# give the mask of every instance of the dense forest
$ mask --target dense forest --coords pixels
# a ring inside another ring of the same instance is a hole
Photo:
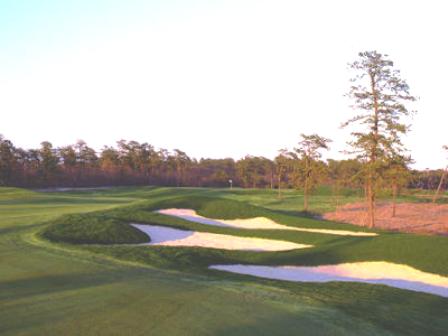
[[[151,144],[134,141],[119,140],[115,146],[106,146],[98,153],[83,141],[55,149],[49,141],[43,141],[38,149],[24,149],[14,146],[13,142],[0,135],[0,185],[36,188],[105,186],[120,185],[149,185],[172,186],[213,187],[229,187],[231,182],[234,187],[253,188],[303,188],[308,176],[308,183],[312,188],[320,184],[330,185],[334,188],[363,188],[363,162],[355,159],[326,161],[315,159],[309,162],[300,150],[280,150],[278,155],[272,160],[267,158],[248,155],[240,160],[235,160],[231,158],[215,159],[202,158],[198,160],[190,157],[183,151],[176,149],[172,151],[154,148]],[[405,187],[436,189],[444,171],[438,170],[417,171],[406,168],[406,178],[399,183]],[[313,169],[308,168],[311,162]]]

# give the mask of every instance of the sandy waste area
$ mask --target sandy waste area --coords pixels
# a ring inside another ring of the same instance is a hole
[[[195,210],[189,209],[182,209],[172,208],[170,209],[166,209],[155,211],[158,213],[184,219],[193,222],[209,225],[224,227],[229,227],[243,229],[259,229],[282,230],[288,230],[326,234],[352,236],[375,236],[378,234],[374,233],[355,231],[322,229],[314,229],[293,227],[277,223],[269,218],[261,217],[246,219],[236,219],[228,220],[207,218],[197,214]]]
[[[312,247],[312,245],[300,244],[285,241],[255,238],[241,237],[237,236],[184,230],[153,225],[135,224],[130,225],[145,233],[151,238],[151,243],[140,244],[143,245],[201,247],[231,250],[266,251],[282,251]]]
[[[448,204],[416,203],[398,203],[396,209],[396,216],[392,218],[392,205],[389,203],[378,203],[376,211],[376,227],[382,229],[414,233],[443,234],[448,236]],[[341,207],[336,211],[324,214],[323,218],[327,220],[349,223],[361,226],[365,226],[367,222],[367,212],[365,203],[352,203]]]
[[[364,262],[346,263],[334,265],[308,266],[268,266],[246,265],[215,265],[208,267],[212,269],[253,276],[271,279],[299,282],[328,282],[332,281],[355,282],[360,282],[372,284],[380,284],[403,289],[434,294],[439,296],[448,297],[448,277],[442,276],[421,271],[406,265],[390,263],[382,261],[376,262]]]

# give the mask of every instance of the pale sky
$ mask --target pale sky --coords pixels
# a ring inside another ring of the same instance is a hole
[[[418,112],[411,122],[412,130],[405,140],[418,168],[442,168],[448,161],[440,146],[448,143],[447,129],[448,23],[445,1],[355,0],[324,1],[260,0],[158,1],[118,0],[0,0],[0,133],[22,148],[38,147],[41,141],[48,140],[56,146],[71,144],[80,138],[96,149],[122,139],[148,142],[157,147],[182,149],[193,157],[240,157],[249,154],[273,158],[280,148],[296,146],[300,133],[316,133],[334,140],[328,157],[343,158],[339,151],[347,148],[348,132],[338,129],[341,123],[355,114],[344,95],[349,87],[348,63],[355,60],[359,51],[374,50],[388,54],[420,100],[414,107]]]

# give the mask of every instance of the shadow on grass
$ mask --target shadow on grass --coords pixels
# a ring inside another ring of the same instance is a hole
[[[23,226],[9,226],[11,227],[0,228],[0,235],[4,235],[14,233],[18,233],[20,232],[29,230],[36,227],[42,226],[42,224],[38,223],[39,224],[35,224]]]
[[[275,213],[291,216],[301,217],[313,219],[321,219],[321,214],[316,212],[308,211],[285,210],[272,209],[269,210]]]
[[[0,281],[0,301],[15,300],[26,297],[49,294],[74,290],[81,290],[87,288],[98,287],[110,284],[128,281],[130,276],[133,278],[138,277],[143,277],[147,276],[147,271],[140,269],[129,269],[123,273],[112,271],[108,271],[92,273],[88,273],[50,274],[6,281]]]
[[[357,336],[378,334],[378,330],[373,326],[365,326],[361,327],[360,323],[354,323],[350,326],[340,326],[340,322],[328,320],[328,316],[318,316],[319,309],[311,309],[303,309],[288,313],[274,311],[267,316],[259,316],[254,319],[247,315],[245,323],[241,321],[236,324],[229,324],[213,331],[213,335],[220,336],[254,335],[261,336],[268,336],[275,335],[279,336],[296,335],[318,335],[322,336],[353,335]]]
[[[93,276],[90,274],[55,274],[8,281],[4,281],[0,282],[0,300],[16,300],[20,298],[64,291],[76,289],[77,290],[89,287],[93,287],[115,282],[120,280],[119,278],[115,277],[113,272],[100,273]]]

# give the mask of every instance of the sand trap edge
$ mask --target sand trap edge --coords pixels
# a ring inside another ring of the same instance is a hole
[[[289,251],[297,249],[311,248],[314,245],[301,244],[285,241],[260,238],[244,237],[230,235],[184,230],[157,225],[131,223],[130,225],[148,235],[151,240],[149,243],[137,244],[140,246],[144,245],[151,246],[167,246],[190,247],[199,247],[220,249],[229,250],[236,250],[262,252],[276,252]]]
[[[378,233],[369,232],[344,230],[303,228],[290,226],[278,223],[266,217],[258,217],[246,219],[234,219],[230,220],[214,219],[198,215],[195,209],[170,208],[156,210],[153,212],[164,215],[183,219],[189,221],[201,224],[222,227],[245,229],[277,230],[286,230],[304,232],[345,236],[368,237],[378,236]]]
[[[346,263],[331,265],[307,266],[284,266],[246,265],[241,264],[225,265],[210,265],[209,269],[273,280],[295,282],[313,282],[317,283],[336,282],[352,282],[381,285],[419,292],[422,292],[448,298],[448,278],[440,275],[421,271],[407,265],[390,263],[384,262],[368,262]],[[356,276],[356,270],[349,269],[354,266],[358,269],[358,276]],[[372,274],[369,278],[369,268],[373,270]],[[335,274],[331,274],[331,269],[335,269]],[[343,269],[338,271],[338,267]],[[392,272],[392,276],[387,274]],[[398,275],[402,273],[402,278]]]

